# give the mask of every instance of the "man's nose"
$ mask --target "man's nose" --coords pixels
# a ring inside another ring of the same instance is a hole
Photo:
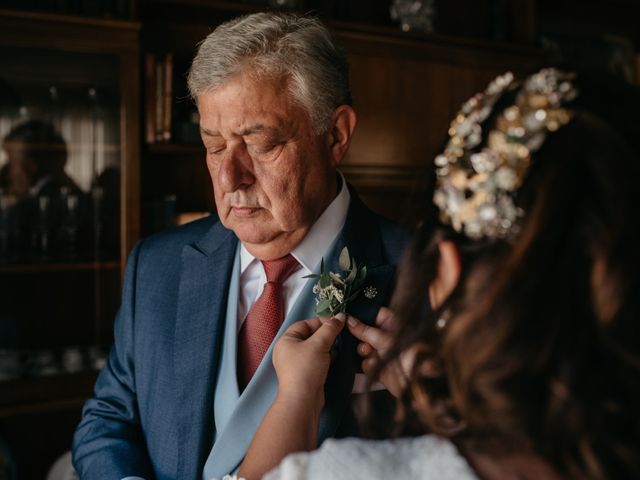
[[[231,192],[248,187],[254,183],[255,179],[252,169],[252,161],[244,145],[238,145],[229,149],[224,153],[218,173],[218,182],[223,191],[227,192]]]

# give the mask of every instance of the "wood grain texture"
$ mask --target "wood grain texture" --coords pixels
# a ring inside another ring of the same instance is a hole
[[[449,123],[464,101],[477,92],[483,90],[489,81],[505,71],[528,72],[543,63],[544,56],[534,49],[503,47],[491,43],[412,35],[404,36],[378,29],[372,32],[337,30],[336,36],[349,55],[354,106],[358,116],[358,123],[352,145],[342,168],[348,180],[363,192],[364,201],[379,212],[411,227],[419,216],[423,201],[428,201],[430,193],[426,191],[426,179],[435,156],[441,150]],[[417,196],[422,201],[411,201]]]

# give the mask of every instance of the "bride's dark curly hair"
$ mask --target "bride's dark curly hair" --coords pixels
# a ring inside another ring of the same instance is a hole
[[[495,240],[471,241],[442,223],[430,198],[424,200],[427,213],[401,269],[392,305],[398,318],[399,332],[387,363],[409,348],[418,353],[393,424],[413,433],[432,432],[450,437],[466,448],[498,460],[526,451],[547,464],[563,478],[609,479],[640,478],[640,158],[637,147],[640,136],[640,94],[633,88],[578,76],[575,83],[580,95],[569,107],[575,114],[570,123],[548,136],[540,150],[533,154],[532,167],[515,201],[526,212],[516,241]],[[462,269],[460,281],[448,299],[433,312],[428,306],[427,285],[436,277],[439,241],[452,239],[461,254]],[[495,117],[515,100],[513,92],[502,97],[483,127],[483,135],[490,131]],[[448,319],[445,329],[439,329],[436,322],[444,316]]]

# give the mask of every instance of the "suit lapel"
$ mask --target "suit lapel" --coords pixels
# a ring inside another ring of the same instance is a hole
[[[199,478],[212,441],[213,431],[212,413],[213,403],[213,387],[216,381],[215,374],[219,358],[220,344],[223,337],[227,295],[237,240],[231,231],[225,229],[219,222],[198,243],[185,246],[182,253],[182,267],[179,290],[177,314],[174,338],[174,357],[176,421],[178,428],[177,442],[178,456],[176,478],[189,479]]]
[[[395,273],[395,267],[388,263],[384,255],[379,221],[370,210],[365,207],[355,193],[351,191],[352,198],[346,222],[333,252],[333,256],[327,263],[327,269],[336,272],[341,271],[339,264],[339,255],[343,247],[347,247],[350,254],[358,264],[368,267],[365,285],[375,287],[378,293],[372,300],[361,295],[348,306],[347,313],[358,318],[365,323],[372,324],[380,307],[386,303],[391,295]],[[355,349],[358,341],[345,329],[341,334],[336,346],[336,356],[330,369],[325,387],[325,409],[321,417],[319,433],[319,441],[334,435],[349,405],[355,375],[359,361]]]

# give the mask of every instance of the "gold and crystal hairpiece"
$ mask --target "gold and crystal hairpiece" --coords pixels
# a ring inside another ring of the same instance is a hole
[[[531,154],[540,148],[548,132],[553,132],[570,121],[572,113],[561,105],[575,98],[577,92],[571,81],[575,76],[549,67],[542,70],[526,79],[515,100],[515,104],[508,107],[497,117],[494,129],[489,132],[485,146],[479,151],[474,151],[482,142],[482,123],[489,117],[495,104],[507,89],[513,89],[519,86],[510,72],[498,77],[490,83],[484,93],[478,94],[466,102],[451,124],[449,131],[449,140],[444,152],[435,158],[437,182],[433,200],[440,211],[441,221],[450,225],[457,231],[474,240],[485,238],[511,240],[519,231],[518,221],[523,215],[522,210],[515,205],[513,196],[522,183],[530,165]]]

